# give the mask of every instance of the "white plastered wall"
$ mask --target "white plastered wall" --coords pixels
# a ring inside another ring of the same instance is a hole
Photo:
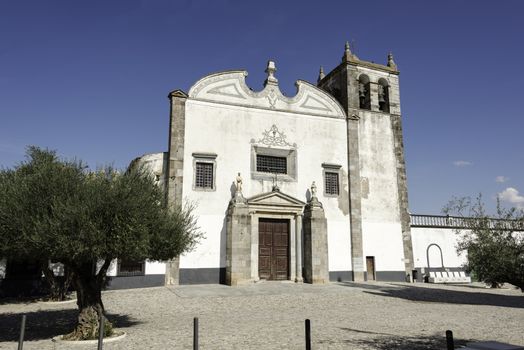
[[[164,274],[166,270],[166,266],[165,262],[157,261],[153,261],[147,260],[145,264],[145,275]]]
[[[289,144],[296,144],[297,160],[297,180],[292,182],[278,181],[280,191],[303,201],[307,200],[306,194],[313,180],[317,183],[319,200],[323,203],[328,221],[329,270],[350,270],[350,245],[348,212],[337,198],[328,198],[323,195],[323,172],[322,163],[341,164],[343,173],[347,175],[347,156],[346,121],[341,118],[334,118],[283,112],[274,110],[234,106],[194,100],[187,100],[186,106],[185,142],[184,153],[184,181],[183,198],[197,203],[196,213],[199,217],[199,225],[206,236],[193,252],[183,255],[180,261],[180,268],[204,268],[225,266],[225,215],[236,175],[240,172],[243,179],[243,195],[247,198],[260,193],[271,191],[272,181],[251,179],[251,160],[252,144],[263,138],[263,132],[276,125],[279,131],[284,133]],[[216,153],[216,191],[193,191],[193,153]],[[341,191],[347,192],[347,181],[341,181]]]
[[[394,146],[394,137],[391,126],[390,114],[377,111],[367,111],[361,110],[359,125],[359,145],[361,185],[361,190],[363,250],[364,256],[375,256],[375,271],[405,271],[404,261],[402,233],[399,212],[399,203],[396,162]],[[400,110],[398,91],[398,77],[393,74],[378,72],[370,69],[359,67],[359,72],[367,75],[372,83],[377,83],[380,78],[385,78],[390,86],[390,112],[398,114]],[[372,92],[372,105],[378,105],[377,98]]]
[[[412,227],[411,230],[413,247],[414,261],[414,265],[418,268],[422,267],[427,268],[427,250],[430,245],[435,244],[439,246],[442,251],[442,255],[443,263],[445,268],[460,267],[465,264],[467,257],[465,253],[458,255],[456,249],[458,236],[452,228],[432,228]],[[431,257],[430,265],[435,260],[433,256]]]

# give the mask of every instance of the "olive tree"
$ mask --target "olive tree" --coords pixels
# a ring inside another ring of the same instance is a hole
[[[444,214],[453,215],[458,227],[455,231],[459,235],[457,252],[467,252],[467,260],[466,267],[467,271],[474,273],[478,279],[494,287],[507,283],[513,284],[524,291],[524,212],[515,208],[507,209],[501,206],[498,200],[496,214],[490,217],[487,213],[481,195],[473,200],[469,197],[457,198],[452,199],[443,209]]]
[[[0,257],[21,256],[43,261],[59,261],[71,272],[73,285],[77,293],[77,303],[79,310],[78,323],[66,339],[89,339],[97,336],[98,321],[104,310],[101,294],[111,262],[115,259],[142,260],[169,260],[193,248],[201,237],[193,212],[193,206],[178,207],[168,206],[163,192],[144,168],[136,168],[120,173],[109,167],[92,173],[82,162],[61,160],[55,152],[29,146],[26,160],[14,168],[0,171]],[[106,333],[111,333],[111,323],[107,321]]]

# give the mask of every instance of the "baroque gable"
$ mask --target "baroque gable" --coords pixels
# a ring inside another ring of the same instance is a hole
[[[267,109],[294,113],[315,115],[336,118],[345,118],[346,114],[341,106],[330,94],[303,80],[296,81],[297,92],[295,96],[291,97],[284,96],[280,90],[278,82],[271,73],[262,91],[255,92],[246,85],[245,78],[248,73],[245,71],[225,71],[209,75],[201,79],[191,87],[188,94],[190,99],[207,101],[241,106]]]

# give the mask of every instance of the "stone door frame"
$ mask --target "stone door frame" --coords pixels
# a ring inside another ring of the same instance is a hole
[[[277,207],[277,208],[266,207],[254,208],[250,205],[249,208],[249,213],[251,217],[251,279],[254,281],[260,281],[258,264],[259,262],[259,218],[282,219],[289,220],[289,258],[288,262],[289,274],[289,280],[296,282],[303,282],[302,271],[303,262],[302,257],[303,253],[302,236],[302,209],[288,207],[288,208]]]
[[[306,203],[283,193],[275,186],[272,192],[262,193],[246,199],[242,196],[241,192],[237,192],[234,198],[230,201],[227,214],[226,249],[226,284],[235,285],[259,281],[260,279],[258,268],[259,261],[259,218],[269,218],[289,220],[289,280],[297,282],[303,282],[303,231],[302,218]]]
[[[258,268],[260,280],[262,279],[261,258],[261,253],[264,249],[260,245],[260,241],[262,236],[261,227],[265,226],[265,238],[267,239],[269,233],[271,237],[270,244],[269,246],[267,240],[264,246],[269,269],[263,270],[270,275],[265,280],[289,280],[290,276],[290,220],[286,219],[280,219],[268,218],[261,216],[259,219],[259,251]],[[283,237],[285,236],[285,263],[281,265],[277,262],[282,259],[284,255],[284,249],[282,249]],[[285,268],[285,279],[282,274]],[[281,233],[285,231],[285,235]]]

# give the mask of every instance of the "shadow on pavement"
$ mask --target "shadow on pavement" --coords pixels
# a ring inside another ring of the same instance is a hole
[[[440,349],[446,349],[446,342],[445,331],[441,334],[436,334],[429,336],[412,337],[392,335],[391,334],[377,333],[351,329],[347,328],[340,328],[343,330],[353,333],[358,333],[375,334],[376,336],[372,338],[362,339],[356,339],[346,340],[346,344],[356,347],[368,349],[401,350],[417,350]],[[474,340],[455,339],[454,340],[455,349],[466,344],[466,343]]]
[[[340,282],[338,285],[365,289],[364,293],[382,296],[404,299],[412,301],[476,305],[487,305],[503,307],[520,308],[524,308],[524,295],[505,295],[475,291],[463,291],[447,289],[426,287],[419,287],[415,285],[395,284],[372,284],[348,282]]]
[[[26,314],[25,340],[29,341],[34,340],[50,339],[55,336],[68,333],[73,330],[78,314],[78,310],[74,309],[69,309],[65,310],[47,310],[35,311],[24,313],[10,313],[0,314],[0,342],[7,341],[18,341],[20,330],[22,315]],[[109,313],[106,315],[116,328],[124,328],[131,327],[140,323],[126,315],[114,314]]]

